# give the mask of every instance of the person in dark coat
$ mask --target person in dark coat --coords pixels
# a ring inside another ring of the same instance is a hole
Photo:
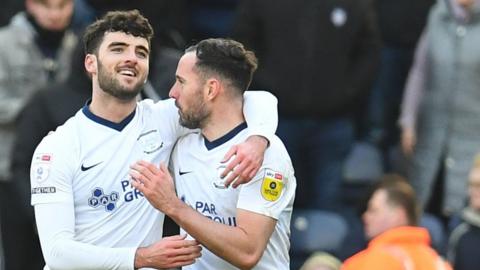
[[[40,270],[45,265],[41,251],[39,241],[35,229],[34,213],[30,203],[30,165],[33,153],[37,145],[48,132],[53,131],[58,126],[62,124],[79,110],[91,96],[90,80],[84,71],[83,64],[84,57],[83,49],[80,45],[74,53],[71,65],[71,72],[65,82],[50,85],[41,89],[34,94],[20,113],[16,120],[16,129],[14,143],[11,154],[11,180],[2,191],[4,199],[8,200],[9,204],[0,206],[7,217],[3,218],[1,227],[5,256],[8,270],[25,269]]]
[[[400,132],[397,122],[406,79],[411,66],[416,45],[425,25],[430,8],[436,0],[375,0],[375,6],[378,24],[380,31],[383,45],[381,51],[380,68],[369,98],[369,102],[365,126],[363,131],[366,141],[374,144],[382,150],[384,170],[388,172],[405,173],[401,163],[395,161],[395,155],[400,138]]]
[[[461,212],[461,222],[452,232],[449,241],[447,256],[449,260],[452,264],[455,270],[478,270],[480,263],[479,248],[480,242],[480,155],[477,153],[472,170],[470,172],[468,185],[469,203],[467,207]]]
[[[288,0],[243,0],[239,2],[237,15],[233,29],[233,36],[255,52],[259,59],[260,64],[252,84],[252,89],[268,89],[279,98],[279,126],[276,132],[285,143],[299,176],[299,193],[303,195],[297,198],[296,205],[318,208],[335,208],[339,203],[343,163],[354,140],[354,121],[358,104],[366,98],[376,73],[379,56],[380,42],[379,33],[376,27],[373,7],[369,0],[306,0],[302,1]]]

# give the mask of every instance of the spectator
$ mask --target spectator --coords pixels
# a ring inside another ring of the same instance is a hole
[[[399,164],[395,163],[391,156],[399,142],[399,129],[397,123],[398,116],[406,78],[412,63],[415,47],[426,22],[429,9],[435,1],[431,0],[378,0],[373,2],[377,13],[378,23],[383,43],[381,54],[380,68],[369,99],[368,115],[366,125],[367,141],[373,143],[380,148],[383,158],[385,171],[400,172]]]
[[[4,234],[4,240],[8,245],[10,257],[10,266],[28,263],[31,267],[20,267],[11,269],[40,269],[45,265],[41,251],[39,241],[35,229],[33,210],[30,204],[30,179],[29,175],[31,158],[37,145],[45,135],[63,123],[83,106],[91,96],[90,81],[83,68],[84,56],[82,46],[78,46],[71,63],[71,72],[65,82],[49,85],[35,93],[20,113],[17,119],[14,144],[11,156],[11,181],[5,194],[8,201],[12,216],[2,224],[2,230]],[[24,259],[27,254],[30,260]],[[12,207],[17,211],[11,211]]]
[[[6,269],[12,270],[17,269],[36,269],[30,265],[35,259],[30,260],[30,254],[22,254],[21,258],[10,257],[19,247],[16,238],[11,239],[7,228],[18,222],[11,200],[9,177],[10,155],[14,138],[16,117],[21,109],[34,92],[41,87],[53,82],[64,81],[70,69],[69,63],[74,47],[77,42],[76,36],[68,30],[73,10],[73,0],[60,1],[56,0],[25,0],[26,12],[21,12],[15,15],[9,25],[0,29],[0,40],[2,47],[0,54],[0,135],[2,139],[0,145],[0,201],[2,229]]]
[[[77,41],[76,37],[67,30],[73,10],[73,0],[69,0],[61,2],[54,0],[25,0],[27,12],[17,14],[9,25],[0,30],[0,40],[4,49],[0,52],[0,132],[2,139],[0,146],[0,179],[6,180],[8,170],[8,156],[13,138],[13,121],[20,110],[34,91],[50,82],[65,80],[69,70],[69,63],[72,52]]]
[[[448,253],[447,255],[455,270],[477,270],[480,264],[480,257],[478,251],[478,247],[480,243],[480,155],[477,154],[472,168],[470,172],[468,187],[469,203],[467,207],[462,211],[461,215],[462,223],[455,228],[452,233],[449,240]]]
[[[354,139],[354,126],[353,121],[358,101],[365,98],[375,75],[379,49],[379,36],[375,26],[372,6],[366,0],[328,1],[309,0],[305,1],[281,0],[241,0],[239,4],[237,17],[234,26],[234,37],[256,52],[261,64],[252,84],[253,89],[270,89],[279,99],[279,113],[280,117],[278,135],[285,143],[290,154],[299,179],[298,193],[306,195],[297,197],[299,205],[318,208],[335,208],[339,203],[343,161],[349,152]]]
[[[431,205],[439,205],[441,209],[427,209],[431,212],[447,216],[462,209],[466,200],[466,194],[468,174],[474,155],[480,148],[478,133],[480,129],[480,102],[478,72],[480,68],[480,52],[477,47],[480,42],[480,0],[439,0],[431,10],[426,28],[417,48],[414,64],[410,72],[404,95],[400,123],[402,130],[402,147],[404,152],[411,156],[411,165],[409,169],[409,178],[416,191],[422,208],[426,208],[429,200],[432,204],[431,194],[441,194],[444,202],[436,201]],[[441,184],[441,191],[432,193],[436,178]]]
[[[414,190],[402,177],[394,175],[387,175],[377,184],[369,200],[367,210],[363,216],[365,234],[370,240],[368,248],[347,259],[341,269],[346,270],[373,270],[380,269],[399,270],[414,269],[431,270],[452,269],[430,246],[430,237],[427,229],[417,227],[418,213]]]
[[[305,261],[305,262],[300,269],[301,270],[339,270],[341,266],[341,262],[338,259],[331,255],[327,253],[321,252],[317,252],[313,254]]]

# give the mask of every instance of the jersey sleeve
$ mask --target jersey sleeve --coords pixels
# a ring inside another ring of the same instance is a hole
[[[75,221],[74,198],[72,186],[76,171],[81,166],[76,159],[74,142],[62,141],[59,134],[54,133],[45,137],[35,151],[32,161],[31,172],[32,200],[35,210],[36,223],[43,253],[48,269],[133,269],[136,247],[126,248],[112,248],[97,246],[80,242],[75,240]],[[60,136],[65,137],[63,132]]]
[[[244,99],[243,112],[250,131],[250,135],[259,135],[265,137],[270,143],[276,131],[278,123],[277,97],[266,91],[246,91],[244,94]]]
[[[31,201],[32,205],[47,203],[68,202],[73,203],[72,181],[74,173],[73,167],[75,164],[73,152],[67,153],[66,147],[62,148],[62,144],[58,142],[59,137],[52,134],[44,138],[35,151],[32,159],[30,172],[31,192]]]
[[[288,207],[292,207],[293,203],[296,186],[296,182],[292,169],[288,167],[280,168],[277,166],[265,166],[259,170],[259,171],[252,181],[240,187],[241,188],[237,205],[238,208],[264,215],[276,219],[278,219],[281,213]]]
[[[74,240],[75,230],[75,216],[73,202],[56,202],[58,203],[42,204],[35,205],[35,212],[37,227],[42,249],[46,264],[51,269],[85,269],[83,270],[96,269],[133,270],[136,247],[122,248],[113,248],[97,246],[79,242]]]

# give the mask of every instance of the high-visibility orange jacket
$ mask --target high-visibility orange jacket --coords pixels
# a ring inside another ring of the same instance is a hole
[[[440,257],[430,246],[430,236],[426,229],[419,227],[404,226],[388,230],[371,240],[367,248],[346,260],[340,270],[434,270],[452,270],[451,266]]]

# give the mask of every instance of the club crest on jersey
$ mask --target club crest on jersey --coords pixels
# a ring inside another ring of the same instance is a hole
[[[142,148],[144,153],[149,154],[153,153],[157,151],[163,147],[163,141],[162,141],[158,131],[156,130],[150,130],[139,135],[137,139]]]
[[[227,173],[229,174],[223,178],[221,178],[221,176],[222,172],[226,169],[226,165],[221,165],[216,168],[217,175],[214,177],[213,182],[213,186],[218,189],[226,189],[225,180],[228,179],[229,176],[231,172]]]
[[[282,192],[284,184],[283,180],[283,176],[282,174],[269,169],[267,169],[264,176],[261,189],[261,194],[264,199],[268,201],[276,201],[280,196]]]
[[[119,193],[114,191],[113,192],[109,194],[105,194],[102,188],[97,187],[92,191],[92,195],[88,200],[88,205],[94,208],[96,208],[100,206],[104,206],[105,207],[105,211],[110,212],[114,211],[116,207],[116,202],[118,201],[119,197]]]

